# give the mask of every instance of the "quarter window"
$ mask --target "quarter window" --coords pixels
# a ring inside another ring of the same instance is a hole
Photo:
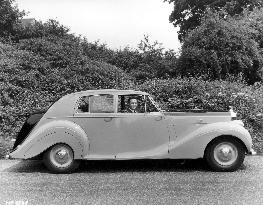
[[[90,112],[93,113],[113,113],[114,111],[114,99],[113,95],[99,95],[97,96],[91,96],[90,99]]]
[[[114,113],[114,97],[115,96],[106,94],[104,95],[99,95],[85,96],[81,97],[79,103],[78,108],[78,112],[82,112],[99,113]]]
[[[146,98],[146,108],[147,112],[158,112],[159,111],[155,105],[154,103],[153,105],[153,102],[148,95]]]
[[[89,97],[91,96],[84,96],[79,99],[79,100],[77,112],[81,113],[84,112],[89,112]]]

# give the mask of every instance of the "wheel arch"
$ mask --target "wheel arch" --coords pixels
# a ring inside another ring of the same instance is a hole
[[[43,125],[39,127],[35,130],[30,135],[14,152],[10,154],[12,158],[21,158],[23,159],[36,158],[40,157],[43,153],[56,144],[61,143],[68,144],[74,152],[74,159],[81,159],[88,153],[89,145],[89,140],[87,135],[81,127],[73,122],[64,120],[54,120]]]
[[[69,146],[72,150],[74,154],[74,159],[81,159],[87,153],[88,141],[78,134],[73,130],[67,127],[57,127],[50,129],[43,133],[42,133],[37,142],[38,146],[34,146],[33,144],[26,150],[25,154],[25,158],[30,158],[43,153],[52,147],[58,144],[65,144]]]
[[[240,143],[243,147],[247,154],[249,151],[245,143],[239,138],[235,136],[231,135],[221,135],[219,136],[218,136],[212,139],[206,146],[204,151],[203,156],[204,157],[207,151],[208,147],[212,145],[216,140],[221,139],[233,139]]]

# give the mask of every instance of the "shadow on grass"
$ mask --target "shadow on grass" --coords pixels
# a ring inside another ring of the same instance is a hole
[[[189,160],[173,160],[127,160],[123,161],[115,160],[90,161],[82,161],[79,168],[74,173],[98,173],[133,172],[192,172],[196,171],[211,172],[203,159]],[[50,173],[46,168],[43,163],[39,160],[23,160],[3,170],[5,172],[30,173],[38,172],[43,173]],[[245,170],[247,166],[244,163],[239,170]]]
[[[90,161],[82,161],[79,168],[74,172],[79,173],[94,173],[98,172],[99,173],[103,172],[107,173],[118,172],[174,172],[180,172],[203,171],[209,171],[205,163],[201,158],[196,160],[127,160],[123,161],[115,160]],[[2,171],[7,172],[30,173],[34,172],[49,173],[49,172],[44,165],[41,160],[22,160],[22,161],[15,163]]]
[[[178,172],[195,171],[199,170],[206,171],[207,169],[205,164],[203,160],[201,159],[197,159],[199,160],[135,160],[117,161],[111,160],[113,161],[83,161],[78,171],[76,172],[150,172],[148,171],[157,172]]]
[[[43,172],[44,173],[49,171],[47,170],[42,162],[43,161],[37,160],[22,160],[18,162],[17,163],[15,159],[14,161],[16,162],[12,163],[13,160],[8,160],[14,165],[12,165],[7,168],[2,170],[4,172],[16,172],[20,173],[24,172],[26,173],[39,172]],[[2,163],[5,163],[5,160],[3,160]]]

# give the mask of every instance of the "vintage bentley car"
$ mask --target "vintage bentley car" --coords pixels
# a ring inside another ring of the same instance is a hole
[[[120,160],[143,159],[191,159],[204,158],[211,169],[217,171],[233,171],[238,169],[243,162],[246,154],[250,152],[252,145],[251,136],[240,120],[236,120],[233,112],[194,112],[188,111],[167,113],[161,110],[149,94],[142,91],[106,89],[104,90],[89,90],[70,94],[63,97],[56,102],[45,112],[32,115],[26,121],[16,139],[12,153],[10,154],[11,158],[26,159],[41,157],[47,168],[53,172],[60,173],[72,172],[77,168],[81,160]],[[130,98],[135,98],[137,102],[136,112],[126,112]]]

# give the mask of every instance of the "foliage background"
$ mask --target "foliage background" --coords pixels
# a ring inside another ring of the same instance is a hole
[[[26,27],[19,22],[24,13],[13,6],[14,0],[1,0],[0,5],[0,10],[8,13],[0,13],[0,158],[5,156],[13,146],[10,140],[14,138],[29,114],[39,110],[44,110],[53,102],[67,93],[90,89],[110,88],[143,90],[152,94],[165,110],[170,111],[181,109],[203,109],[209,111],[228,111],[230,104],[239,114],[238,118],[243,120],[253,139],[254,147],[258,152],[263,152],[263,87],[262,80],[263,18],[262,1],[216,1],[220,4],[212,4],[214,0],[204,1],[208,4],[199,5],[201,1],[169,1],[175,5],[174,19],[169,18],[176,24],[181,26],[182,48],[180,53],[164,49],[159,42],[152,42],[149,36],[145,36],[136,48],[126,48],[118,50],[111,50],[106,45],[99,42],[90,42],[85,38],[71,34],[69,29],[55,20],[50,20],[44,23],[39,21]],[[186,7],[182,2],[189,3],[195,8],[201,7],[197,14],[194,10],[188,9],[196,16],[192,19],[182,14]],[[192,21],[195,17],[199,21]]]

